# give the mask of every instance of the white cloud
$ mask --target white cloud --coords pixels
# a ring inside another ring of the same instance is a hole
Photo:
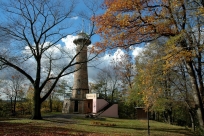
[[[65,43],[65,47],[63,47],[67,50],[65,51],[71,51],[69,50],[74,51],[75,54],[76,45],[73,43],[73,40],[78,36],[68,35],[67,37],[62,39],[62,43],[63,41]]]
[[[72,20],[76,20],[80,17],[76,16],[71,18]]]
[[[97,76],[98,73],[102,71],[101,70],[105,68],[106,67],[108,67],[111,63],[111,61],[115,60],[120,61],[124,54],[125,54],[123,50],[119,49],[118,49],[112,54],[105,54],[101,57],[96,59],[97,60],[93,60],[93,62],[88,62],[88,65],[92,67],[88,67],[89,81],[92,82],[96,80]]]
[[[114,60],[119,61],[122,59],[122,56],[123,58],[125,54],[123,50],[119,49],[117,49],[115,53],[113,55]]]
[[[134,58],[140,54],[144,49],[143,47],[134,47],[136,48],[132,49],[133,51],[132,52],[132,56],[133,54]]]

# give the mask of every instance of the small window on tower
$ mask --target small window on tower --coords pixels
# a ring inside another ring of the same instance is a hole
[[[77,94],[80,95],[80,90],[77,90]]]

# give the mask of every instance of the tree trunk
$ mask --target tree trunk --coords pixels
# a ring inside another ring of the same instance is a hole
[[[187,68],[190,80],[192,86],[193,96],[195,103],[195,107],[197,110],[196,109],[198,121],[201,128],[202,129],[204,128],[203,119],[204,121],[203,116],[204,118],[203,114],[204,114],[203,110],[203,106],[202,101],[198,87],[197,83],[196,76],[193,66],[192,62],[190,61],[186,63]]]
[[[13,110],[13,115],[16,115],[16,98],[17,96],[14,97]]]
[[[134,113],[134,119],[136,119],[136,102],[134,100],[133,105],[134,106],[133,108],[134,110],[133,109]]]
[[[195,121],[193,111],[192,112],[189,108],[189,113],[191,120],[191,127],[194,132],[195,130]]]
[[[172,108],[171,108],[167,110],[167,113],[168,123],[171,124],[173,123],[172,118]]]
[[[13,114],[13,106],[12,97],[10,97],[11,103],[11,114]]]
[[[50,94],[49,101],[50,112],[52,112],[52,96]]]
[[[13,107],[13,114],[16,115],[16,107],[17,95],[18,94],[17,91],[16,89],[15,94]]]
[[[42,119],[41,112],[41,105],[40,90],[38,89],[34,89],[33,105],[32,118],[32,119],[37,120],[41,120]]]
[[[114,88],[111,94],[111,103],[113,103],[114,91],[115,93],[114,89],[115,90]]]
[[[103,99],[107,100],[107,90],[105,88],[105,98]]]

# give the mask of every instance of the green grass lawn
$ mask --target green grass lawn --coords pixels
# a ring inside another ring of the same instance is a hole
[[[147,121],[145,120],[118,119],[112,118],[105,118],[93,119],[81,117],[77,116],[78,117],[73,117],[68,119],[58,118],[47,118],[43,120],[33,120],[22,118],[0,119],[0,136],[7,135],[5,136],[22,135],[28,136],[27,135],[33,136],[35,135],[50,136],[62,135],[79,136],[147,136]],[[153,136],[195,136],[195,134],[189,130],[184,127],[176,126],[158,122],[154,121],[150,121],[150,135]]]

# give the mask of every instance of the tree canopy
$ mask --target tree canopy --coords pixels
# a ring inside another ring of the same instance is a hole
[[[98,32],[102,37],[102,41],[95,46],[102,50],[119,47],[126,49],[132,46],[136,46],[142,43],[146,43],[154,41],[166,37],[167,39],[164,45],[168,47],[161,61],[164,61],[166,68],[166,70],[173,67],[177,64],[183,64],[188,74],[191,88],[193,92],[192,95],[195,102],[195,106],[197,109],[197,115],[201,128],[203,128],[204,115],[203,102],[203,80],[202,76],[203,70],[202,64],[203,54],[203,19],[203,11],[204,2],[195,0],[135,0],[104,0],[103,8],[105,9],[105,13],[97,17],[93,18],[97,22]],[[154,68],[150,67],[148,68],[154,71]]]

